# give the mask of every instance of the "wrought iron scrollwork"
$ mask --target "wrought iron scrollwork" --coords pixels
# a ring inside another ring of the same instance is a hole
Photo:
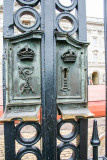
[[[21,159],[25,154],[30,153],[31,153],[36,156],[38,160],[42,160],[42,156],[40,151],[36,146],[32,146],[35,144],[40,140],[41,136],[41,125],[40,127],[39,123],[35,122],[22,122],[20,123],[16,126],[15,135],[17,142],[24,146],[24,147],[21,148],[18,152],[16,156],[16,160],[21,160]],[[29,139],[26,139],[21,136],[21,132],[20,134],[22,128],[28,125],[32,126],[36,129],[37,133],[36,135],[35,133],[35,136]]]
[[[15,0],[22,6],[26,5],[34,7],[35,6],[39,3],[40,0],[29,0],[31,1],[25,0]]]
[[[40,25],[40,16],[38,12],[33,8],[28,6],[25,6],[21,8],[15,13],[14,18],[14,22],[16,26],[20,31],[24,32],[38,29]],[[34,16],[35,21],[34,25],[28,27],[21,24],[20,19],[21,16],[26,15],[24,14],[28,14],[32,16],[33,18]]]
[[[21,159],[25,154],[30,153],[34,154],[37,158],[37,160],[42,160],[42,157],[40,151],[37,147],[33,146],[29,147],[22,147],[18,152],[17,157],[16,155],[16,160],[21,160]]]
[[[69,31],[65,31],[68,32],[70,33],[68,34],[74,34],[76,32],[77,28],[78,28],[76,19],[73,15],[68,12],[64,12],[62,13],[61,13],[58,15],[56,20],[57,24],[57,28],[59,32],[66,32],[60,27],[59,23],[61,19],[65,19],[69,20],[72,25],[72,29]]]
[[[16,139],[18,142],[19,143],[24,146],[31,146],[35,144],[40,140],[41,136],[41,125],[40,127],[39,123],[35,122],[21,122],[21,124],[20,122],[16,128]],[[20,133],[22,128],[28,125],[33,126],[36,130],[37,134],[34,134],[36,135],[32,138],[28,139],[22,137]]]
[[[71,157],[68,159],[77,160],[79,156],[79,151],[78,146],[76,146],[72,143],[70,142],[72,141],[78,136],[79,132],[79,125],[75,120],[71,119],[72,120],[59,120],[58,124],[57,125],[57,138],[62,142],[64,143],[60,143],[57,148],[57,159],[60,160],[61,154],[65,149],[71,149],[72,151]],[[71,124],[73,127],[73,128],[70,134],[68,135],[62,135],[60,132],[61,128],[64,124],[68,124],[67,123]]]
[[[69,160],[78,160],[79,154],[79,150],[78,149],[74,144],[70,143],[60,143],[62,144],[58,145],[57,156],[57,160],[61,160],[60,157],[62,152],[66,149],[71,149],[73,153],[72,155],[71,153],[71,158],[70,156]]]
[[[59,0],[56,0],[56,9],[61,12],[57,17],[56,20],[56,27],[59,32],[64,32],[68,33],[72,35],[73,34],[77,31],[78,27],[77,18],[76,20],[75,16],[74,16],[69,12],[72,11],[77,5],[77,0],[71,0],[71,5],[69,6],[63,6],[60,2]],[[66,19],[67,20],[71,23],[72,27],[71,29],[67,31],[67,30],[62,29],[60,26],[60,22],[62,19]]]
[[[78,123],[74,120],[71,119],[71,120],[60,121],[57,126],[57,137],[60,141],[65,142],[69,142],[74,140],[77,136],[79,132],[79,127]],[[67,123],[69,123],[73,125],[73,129],[71,133],[69,135],[65,136],[60,134],[60,130],[62,126],[63,125]]]
[[[56,7],[60,12],[65,11],[69,11],[73,10],[76,6],[77,4],[77,0],[71,0],[71,5],[69,6],[63,6],[60,2],[59,0],[56,0]]]

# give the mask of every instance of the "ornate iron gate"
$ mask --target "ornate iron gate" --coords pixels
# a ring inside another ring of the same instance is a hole
[[[32,153],[36,156],[38,160],[60,160],[61,152],[67,148],[73,149],[73,153],[70,159],[77,160],[87,160],[87,151],[88,121],[87,117],[92,116],[87,109],[87,99],[86,82],[82,82],[86,77],[87,68],[86,59],[86,51],[88,44],[86,43],[87,39],[86,28],[86,7],[85,0],[72,0],[71,5],[67,7],[61,4],[59,0],[20,0],[16,0],[21,7],[14,14],[14,0],[4,0],[4,43],[3,66],[3,103],[5,112],[2,118],[4,122],[5,144],[5,160],[20,160],[26,153]],[[74,72],[70,69],[71,63],[76,73],[75,67],[78,67],[79,72],[77,76],[78,76],[81,83],[79,87],[75,85],[74,89],[78,89],[76,93],[71,95],[69,83],[72,83],[69,80],[68,73]],[[30,139],[24,139],[20,134],[22,128],[27,125],[32,125],[37,131],[37,135]],[[26,14],[30,14],[36,19],[34,25],[27,27],[21,24],[20,17]],[[61,126],[66,123],[69,123],[73,125],[73,130],[68,137],[61,136],[60,130]],[[68,19],[72,25],[72,30],[66,31],[60,27],[60,19]],[[15,140],[23,146],[16,155],[15,144]],[[14,36],[14,25],[23,33],[20,35]],[[41,105],[42,118],[40,122],[38,122],[37,113],[40,108]],[[34,146],[41,139],[41,150]],[[35,7],[40,3],[41,12],[38,13]],[[62,115],[62,119],[57,121],[57,112]],[[16,127],[14,120],[19,120],[21,121]],[[76,138],[77,145],[70,143]],[[57,146],[57,137],[61,142],[61,144]],[[77,40],[76,40],[70,36],[75,34]],[[72,15],[71,11],[75,10],[76,14]],[[62,55],[59,59],[58,54]],[[78,103],[74,101],[75,99],[79,102]],[[81,85],[83,89],[81,93]],[[77,63],[77,66],[73,65]],[[57,81],[61,79],[63,81]],[[64,113],[66,109],[67,113]],[[59,87],[61,83],[61,88]],[[19,119],[23,119],[23,121]]]

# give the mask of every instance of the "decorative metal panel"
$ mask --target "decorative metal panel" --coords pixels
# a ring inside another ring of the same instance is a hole
[[[87,107],[87,62],[87,49],[88,43],[80,42],[76,40],[70,36],[66,34],[57,33],[57,78],[57,101],[58,107],[60,110],[64,119],[66,118],[85,117],[92,116]]]
[[[6,49],[7,47],[6,54],[6,80],[7,78],[6,87],[6,108],[5,112],[3,116],[3,120],[10,120],[14,118],[21,118],[24,120],[38,120],[37,115],[39,108],[40,110],[41,102],[41,73],[40,60],[41,54],[40,56],[41,51],[40,46],[41,48],[41,33],[37,33],[33,34],[34,33],[29,33],[28,35],[18,36],[6,39]]]

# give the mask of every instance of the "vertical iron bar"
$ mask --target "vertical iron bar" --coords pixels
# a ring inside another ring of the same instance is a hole
[[[43,145],[43,160],[56,160],[56,137],[56,77],[55,71],[57,69],[55,68],[56,60],[54,56],[56,54],[54,48],[55,50],[55,44],[54,28],[55,2],[54,0],[45,0],[47,1],[42,0],[41,2],[42,6],[42,25],[41,23],[42,28],[44,31],[44,35],[42,39],[42,127]]]
[[[86,0],[78,0],[78,2],[77,15],[79,23],[78,34],[78,39],[81,41],[87,41],[87,34],[86,19]]]
[[[80,142],[79,146],[80,154],[79,160],[87,160],[87,147],[88,143],[87,145],[88,137],[88,120],[84,119],[80,119]]]
[[[106,80],[106,126],[105,129],[106,127],[105,132],[106,132],[105,135],[105,156],[107,159],[107,0],[104,0],[104,30],[105,44],[105,66]]]
[[[14,126],[14,122],[5,122],[4,130],[5,138],[5,160],[15,160],[15,141]]]
[[[5,146],[5,160],[15,160],[15,145],[14,128],[14,122],[5,122],[4,125],[4,130]],[[5,37],[10,36],[12,36],[14,32],[13,25],[13,10],[14,0],[4,0],[3,3],[3,18],[4,16],[3,23],[3,36]],[[6,93],[6,83],[5,66],[5,58],[6,58],[5,54],[6,50],[5,45],[5,39],[4,37],[3,45],[3,50],[4,48],[3,55],[3,108],[5,109],[6,96],[5,91]]]
[[[86,0],[78,0],[78,3],[77,14],[79,26],[78,31],[78,35],[77,35],[79,40],[82,41],[87,41],[87,36],[86,21]],[[86,160],[87,158],[88,138],[88,120],[86,119],[80,119],[80,143],[79,148],[80,146],[80,155],[79,160]],[[88,93],[88,86],[87,88],[87,95]]]
[[[98,121],[94,120],[93,128],[93,132],[91,142],[92,147],[93,145],[93,160],[98,160],[98,146],[100,145],[100,141],[98,135],[97,122]]]
[[[98,160],[98,147],[93,147],[93,160]]]

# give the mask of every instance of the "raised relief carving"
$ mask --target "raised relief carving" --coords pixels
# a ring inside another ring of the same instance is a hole
[[[71,63],[69,62],[74,63],[76,60],[77,55],[76,57],[76,51],[74,51],[71,49],[70,49],[60,57],[63,59],[64,63]]]
[[[18,53],[19,54],[17,54],[20,59],[20,60],[25,61],[25,60],[28,61],[32,61],[33,60],[35,55],[34,51],[30,48],[29,49],[28,45],[25,45],[25,47],[21,49]]]
[[[26,82],[20,85],[20,91],[22,95],[24,92],[27,94],[31,91],[33,93],[35,93],[30,82],[31,76],[34,70],[34,67],[23,67],[25,68],[18,67],[19,71],[19,77]]]
[[[61,66],[61,82],[62,86],[61,84],[61,90],[65,92],[68,91],[69,91],[68,84],[68,76],[69,68],[62,68]]]

